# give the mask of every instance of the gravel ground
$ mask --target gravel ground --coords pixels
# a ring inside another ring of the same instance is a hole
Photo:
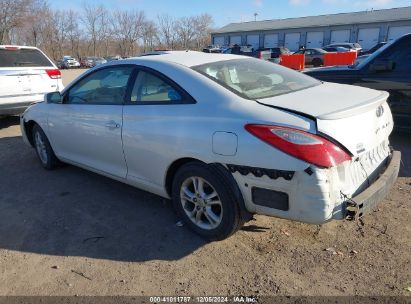
[[[395,148],[402,151],[403,163],[399,178],[391,192],[375,211],[366,217],[362,235],[353,222],[332,222],[319,227],[258,215],[233,237],[220,242],[207,243],[184,227],[176,226],[177,219],[168,201],[151,194],[72,166],[66,166],[54,171],[46,171],[41,168],[33,150],[22,143],[17,117],[0,120],[0,295],[240,295],[335,295],[410,296],[411,276],[410,218],[411,196],[411,135],[395,133],[391,138]],[[65,84],[81,70],[62,71]]]

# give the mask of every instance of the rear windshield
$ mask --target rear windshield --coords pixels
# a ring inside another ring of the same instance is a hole
[[[261,99],[289,93],[311,87],[320,84],[318,80],[303,74],[267,61],[249,58],[251,59],[238,59],[214,62],[192,67],[196,71],[208,77],[233,92],[248,99]]]
[[[34,49],[24,49],[14,50],[0,49],[0,67],[51,67],[53,66],[51,62],[38,50]]]

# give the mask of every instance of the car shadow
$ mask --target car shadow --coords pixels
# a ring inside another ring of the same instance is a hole
[[[411,177],[411,134],[404,132],[394,131],[390,137],[390,142],[394,149],[401,151],[401,163],[399,175],[401,177]]]
[[[5,116],[7,117],[0,118],[0,129],[2,129],[7,128],[14,125],[19,125],[20,121],[20,120],[19,116]]]
[[[68,165],[52,171],[44,170],[40,165],[33,150],[23,144],[21,137],[0,138],[0,169],[0,248],[34,253],[63,256],[79,256],[122,261],[179,260],[207,243],[203,239],[192,233],[189,229],[175,225],[179,220],[174,213],[170,202],[160,197],[99,175]]]

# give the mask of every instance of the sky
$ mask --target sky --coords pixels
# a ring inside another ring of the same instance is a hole
[[[276,0],[278,1],[270,0],[87,0],[87,3],[91,3],[104,6],[109,9],[134,9],[143,10],[150,19],[155,20],[158,14],[168,14],[175,17],[189,16],[198,14],[207,13],[214,17],[214,27],[219,28],[229,23],[236,22],[252,21],[255,17],[254,14],[257,13],[256,20],[278,19],[307,16],[378,9],[398,7],[411,6],[411,0]],[[80,11],[85,0],[53,0],[49,2],[53,8],[58,9],[62,8]]]

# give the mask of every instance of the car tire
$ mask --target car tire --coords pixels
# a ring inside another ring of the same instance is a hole
[[[313,58],[312,65],[315,67],[319,67],[323,64],[321,59],[317,58],[315,58],[314,60]]]
[[[173,180],[172,189],[172,198],[174,208],[177,214],[184,222],[188,226],[196,233],[205,238],[212,241],[222,240],[228,237],[241,228],[245,221],[241,218],[240,208],[234,190],[223,174],[217,169],[210,165],[198,162],[190,162],[178,170]]]
[[[34,148],[42,166],[47,170],[51,170],[57,167],[60,163],[53,150],[46,135],[40,126],[36,124],[33,126],[32,133]]]

